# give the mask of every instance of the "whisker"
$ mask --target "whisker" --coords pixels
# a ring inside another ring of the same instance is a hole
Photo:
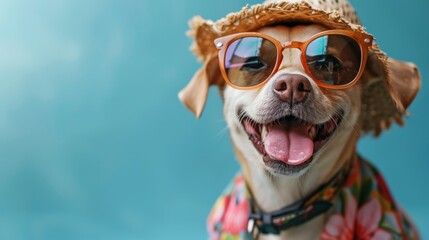
[[[333,105],[337,105],[337,107],[334,113],[334,115],[338,116],[341,120],[342,123],[343,121],[345,125],[351,128],[352,128],[353,132],[359,136],[360,136],[360,134],[358,130],[356,129],[355,125],[349,123],[351,122],[347,121],[341,113],[342,111],[343,113],[345,112],[340,105],[336,102],[332,102]],[[335,123],[337,126],[338,128],[338,125],[335,121]],[[334,133],[337,135],[338,133],[339,132]]]
[[[241,123],[246,116],[246,113],[245,112],[241,112],[238,117],[238,121]]]
[[[226,135],[229,129],[229,128],[230,127],[226,126],[218,132],[216,136],[217,138],[221,138],[225,135]]]

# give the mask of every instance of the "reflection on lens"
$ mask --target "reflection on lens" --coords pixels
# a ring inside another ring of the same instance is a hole
[[[347,36],[341,35],[326,35],[315,39],[307,46],[306,53],[307,64],[310,72],[318,80],[331,85],[345,85],[353,81],[356,77],[358,75],[361,63],[361,51],[357,42],[353,39]]]
[[[272,72],[275,66],[277,55],[276,46],[270,41],[260,37],[243,37],[231,43],[226,51],[224,62],[226,72],[229,79],[234,85],[241,87],[249,87],[258,85],[268,78]]]

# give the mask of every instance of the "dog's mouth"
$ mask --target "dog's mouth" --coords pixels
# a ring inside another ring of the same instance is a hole
[[[343,113],[335,114],[327,121],[321,124],[314,124],[292,116],[287,116],[273,121],[267,124],[258,123],[244,114],[245,117],[242,118],[242,124],[251,141],[255,147],[264,157],[264,162],[277,165],[280,163],[286,164],[290,167],[297,167],[302,165],[306,165],[311,161],[314,154],[324,146],[335,132],[341,121]]]

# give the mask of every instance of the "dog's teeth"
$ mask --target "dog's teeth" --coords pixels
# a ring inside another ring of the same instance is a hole
[[[327,133],[331,133],[335,127],[335,123],[333,121],[329,121],[331,122],[327,123],[325,129],[326,127],[325,132]]]
[[[263,138],[264,140],[268,132],[267,127],[264,125],[262,125],[261,136],[263,141]]]
[[[314,125],[310,128],[309,133],[310,138],[314,140],[315,137],[317,133],[316,128]]]

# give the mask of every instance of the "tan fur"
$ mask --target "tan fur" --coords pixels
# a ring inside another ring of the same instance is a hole
[[[220,74],[217,57],[211,57],[204,63],[203,67],[196,72],[191,80],[188,84],[184,89],[180,91],[178,97],[182,102],[190,111],[194,113],[198,119],[201,115],[205,105],[208,93],[208,90],[211,85],[217,85],[219,86],[223,84],[223,80]]]
[[[400,108],[404,110],[409,106],[415,97],[417,93],[420,88],[421,82],[421,78],[418,70],[415,64],[407,62],[401,62],[390,58],[388,61],[389,70],[389,74],[392,78],[390,85],[390,92],[397,100],[396,104],[400,104]]]

